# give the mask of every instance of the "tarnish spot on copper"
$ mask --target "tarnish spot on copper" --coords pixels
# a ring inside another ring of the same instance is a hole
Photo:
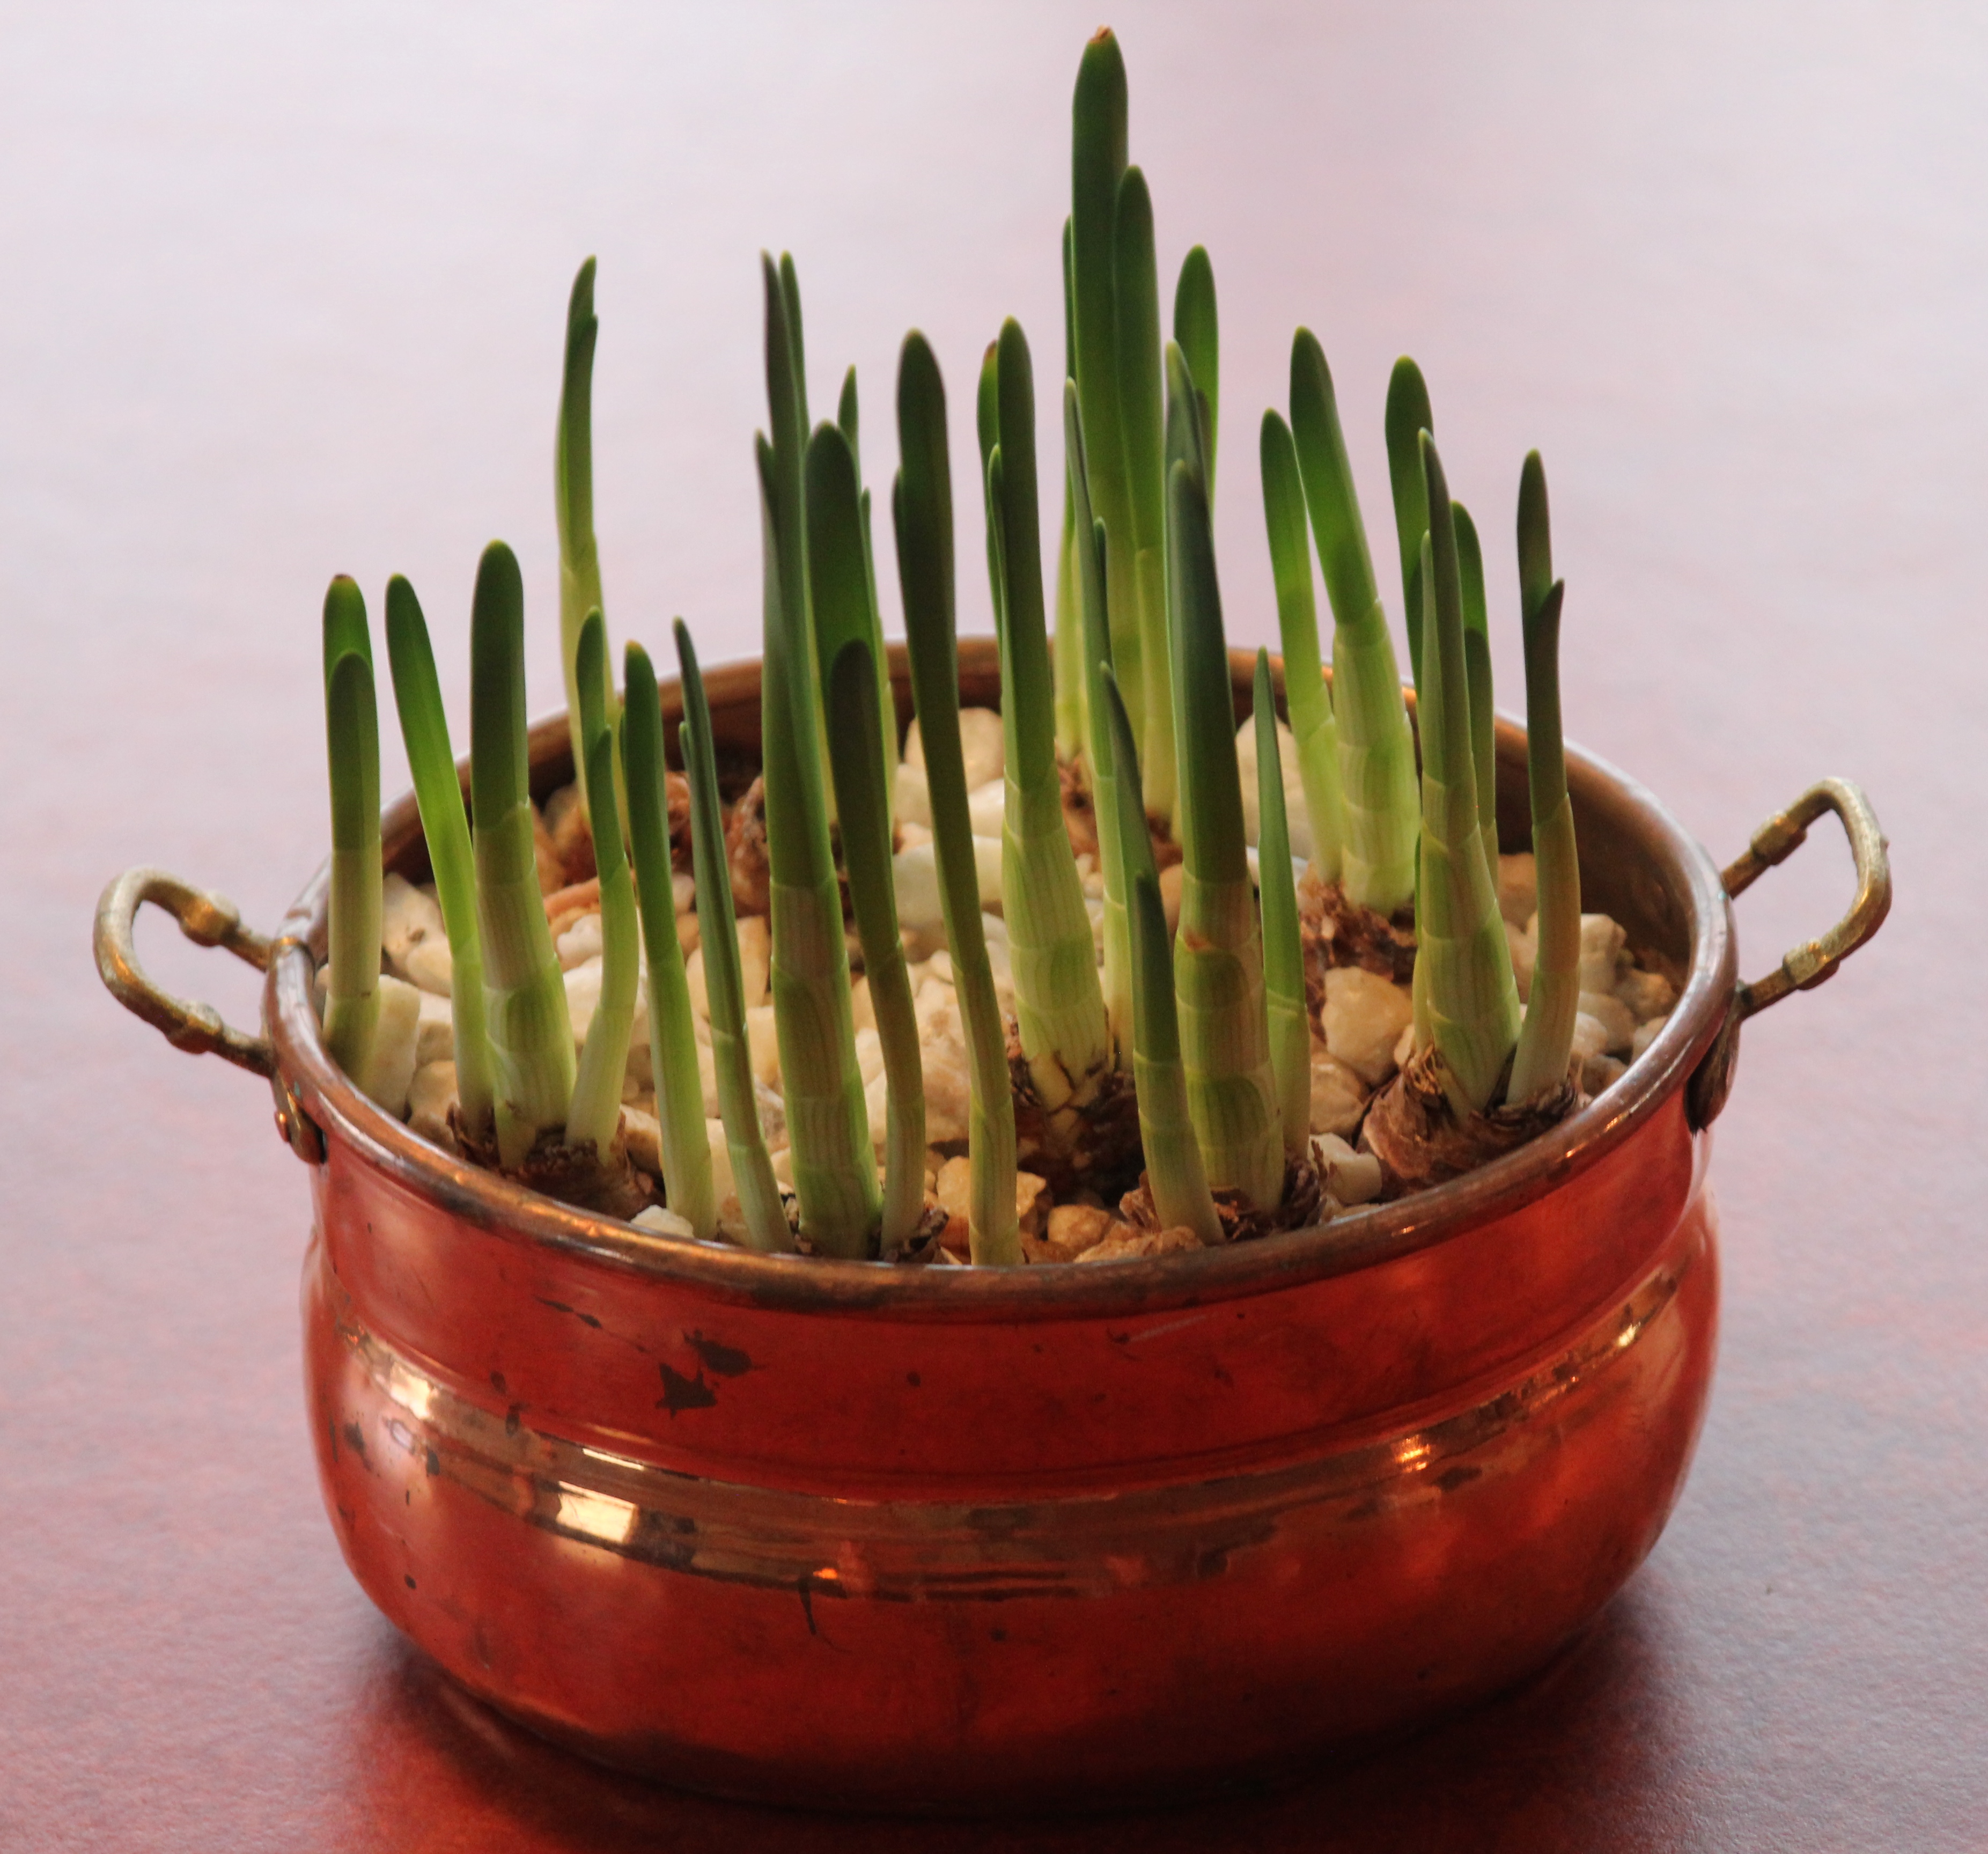
[[[685,1341],[708,1369],[721,1376],[732,1377],[742,1375],[756,1368],[746,1352],[707,1337],[699,1330],[685,1335]]]
[[[597,1316],[579,1310],[566,1304],[542,1297],[537,1297],[539,1303],[555,1311],[574,1317],[592,1329],[600,1330],[603,1323]]]
[[[717,1398],[715,1391],[706,1382],[701,1366],[695,1379],[686,1377],[666,1364],[658,1364],[665,1393],[656,1407],[664,1408],[673,1419],[680,1411],[715,1406]]]

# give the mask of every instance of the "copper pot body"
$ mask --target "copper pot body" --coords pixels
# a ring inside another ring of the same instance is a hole
[[[383,1612],[468,1690],[532,1730],[603,1761],[702,1791],[802,1805],[904,1811],[1097,1806],[1215,1788],[1395,1733],[1496,1692],[1543,1663],[1617,1591],[1655,1542],[1680,1490],[1706,1407],[1718,1328],[1717,1220],[1686,1084],[1714,1046],[1736,989],[1731,914],[1717,869],[1648,794],[1595,760],[1570,756],[1588,907],[1610,912],[1672,966],[1682,996],[1653,1047],[1614,1087],[1548,1137],[1452,1186],[1237,1249],[1133,1263],[1009,1270],[902,1270],[675,1244],[566,1209],[444,1156],[360,1098],[326,1059],[309,1002],[310,945],[323,946],[322,887],[302,897],[271,961],[266,1007],[280,1082],[323,1138],[303,1288],[307,1396],[325,1500],[351,1570]],[[709,678],[720,736],[749,749],[758,739],[757,669],[748,664]],[[1525,841],[1523,736],[1507,726],[1499,740],[1509,843]],[[387,815],[387,854],[413,868],[421,855],[411,799]],[[534,731],[543,786],[565,777],[563,719]],[[992,650],[962,645],[965,698],[993,699]],[[1238,713],[1249,704],[1248,660],[1237,655]]]

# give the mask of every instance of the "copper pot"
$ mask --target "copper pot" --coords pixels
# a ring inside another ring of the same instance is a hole
[[[1569,753],[1587,898],[1673,966],[1682,996],[1655,1044],[1620,1081],[1551,1135],[1452,1185],[1235,1249],[1097,1267],[912,1270],[676,1243],[568,1209],[441,1154],[359,1094],[326,1057],[309,995],[326,926],[322,871],[267,942],[221,902],[152,871],[132,871],[106,891],[96,938],[105,983],[184,1048],[215,1050],[272,1079],[279,1132],[309,1165],[315,1220],[303,1282],[307,1394],[325,1500],[349,1565],[380,1610],[468,1689],[535,1731],[603,1761],[705,1791],[807,1805],[910,1811],[1093,1805],[1205,1789],[1397,1732],[1497,1691],[1543,1663],[1608,1599],[1652,1547],[1679,1491],[1705,1409],[1717,1334],[1717,1223],[1706,1162],[1745,1016],[1827,975],[1881,922],[1889,898],[1884,840],[1861,793],[1825,780],[1723,874],[1648,793],[1592,757]],[[1760,985],[1739,985],[1729,897],[1791,851],[1825,807],[1849,830],[1861,885],[1851,914]],[[151,987],[133,959],[131,919],[144,899],[168,905],[193,937],[267,966],[264,1041]],[[758,670],[748,663],[708,678],[720,738],[757,747]],[[1501,722],[1498,746],[1507,842],[1525,839],[1523,732]],[[411,796],[385,816],[388,864],[418,874],[424,854]],[[538,790],[567,777],[566,722],[533,730]],[[964,698],[996,699],[992,645],[962,643]],[[1249,707],[1251,660],[1233,656],[1239,713]]]

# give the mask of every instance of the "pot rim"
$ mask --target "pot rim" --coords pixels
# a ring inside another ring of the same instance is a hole
[[[1664,878],[1687,908],[1691,953],[1678,999],[1655,1039],[1611,1086],[1554,1129],[1466,1176],[1396,1201],[1348,1210],[1327,1223],[1267,1236],[1219,1250],[1185,1252],[1091,1267],[945,1268],[760,1253],[738,1247],[663,1237],[563,1204],[440,1151],[365,1097],[330,1060],[312,1002],[313,942],[323,941],[329,879],[328,859],[298,895],[271,949],[264,1003],[281,1086],[286,1084],[323,1132],[347,1142],[362,1160],[465,1222],[495,1234],[733,1301],[774,1308],[968,1321],[1089,1318],[1230,1300],[1392,1263],[1522,1208],[1611,1154],[1682,1091],[1715,1041],[1735,993],[1736,956],[1729,898],[1712,860],[1648,789],[1599,757],[1569,743],[1567,770],[1576,803],[1604,798],[1669,864]],[[746,657],[705,671],[712,704],[757,684],[759,659]],[[382,841],[404,841],[419,827],[411,791],[387,809]],[[534,766],[569,736],[563,711],[532,725]],[[1523,727],[1502,714],[1497,722],[1499,759],[1523,759]],[[992,639],[961,638],[961,667],[989,652]],[[1234,651],[1231,665],[1246,683],[1254,653]],[[674,681],[661,685],[666,704],[678,694]]]

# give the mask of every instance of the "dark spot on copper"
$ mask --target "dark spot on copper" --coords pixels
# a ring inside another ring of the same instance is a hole
[[[366,1446],[362,1426],[355,1420],[344,1424],[342,1433],[345,1443],[363,1462],[367,1457]]]
[[[1453,1491],[1480,1477],[1483,1470],[1474,1466],[1459,1465],[1446,1471],[1436,1479],[1436,1486],[1445,1493]]]
[[[493,1388],[501,1395],[508,1394],[508,1386],[503,1373],[499,1371],[492,1371],[489,1375],[489,1380]]]
[[[915,1370],[907,1372],[906,1379],[908,1385],[913,1388],[919,1388],[921,1384],[921,1374]]]
[[[990,1639],[997,1642],[1005,1642],[1008,1637],[1006,1629],[996,1626],[990,1629]]]
[[[811,1636],[819,1636],[819,1632],[813,1613],[811,1596],[812,1572],[803,1574],[798,1581],[798,1592],[809,1632]]]
[[[404,1574],[404,1582],[407,1588],[413,1590],[418,1588],[415,1578],[411,1575]]]
[[[514,1403],[507,1410],[505,1423],[505,1431],[507,1437],[515,1437],[520,1426],[522,1406]]]
[[[599,1331],[602,1323],[597,1317],[576,1309],[570,1305],[542,1297],[536,1297],[541,1304],[556,1311],[576,1318],[591,1328]]]
[[[749,1355],[742,1350],[705,1337],[700,1330],[686,1335],[686,1341],[705,1366],[720,1376],[741,1376],[754,1368]]]
[[[441,1465],[438,1452],[431,1445],[425,1448],[424,1457],[426,1472],[431,1477],[440,1473]]]
[[[674,1371],[668,1364],[658,1364],[665,1393],[657,1406],[665,1409],[672,1418],[681,1410],[713,1407],[718,1401],[714,1390],[706,1383],[702,1368],[694,1379]]]

